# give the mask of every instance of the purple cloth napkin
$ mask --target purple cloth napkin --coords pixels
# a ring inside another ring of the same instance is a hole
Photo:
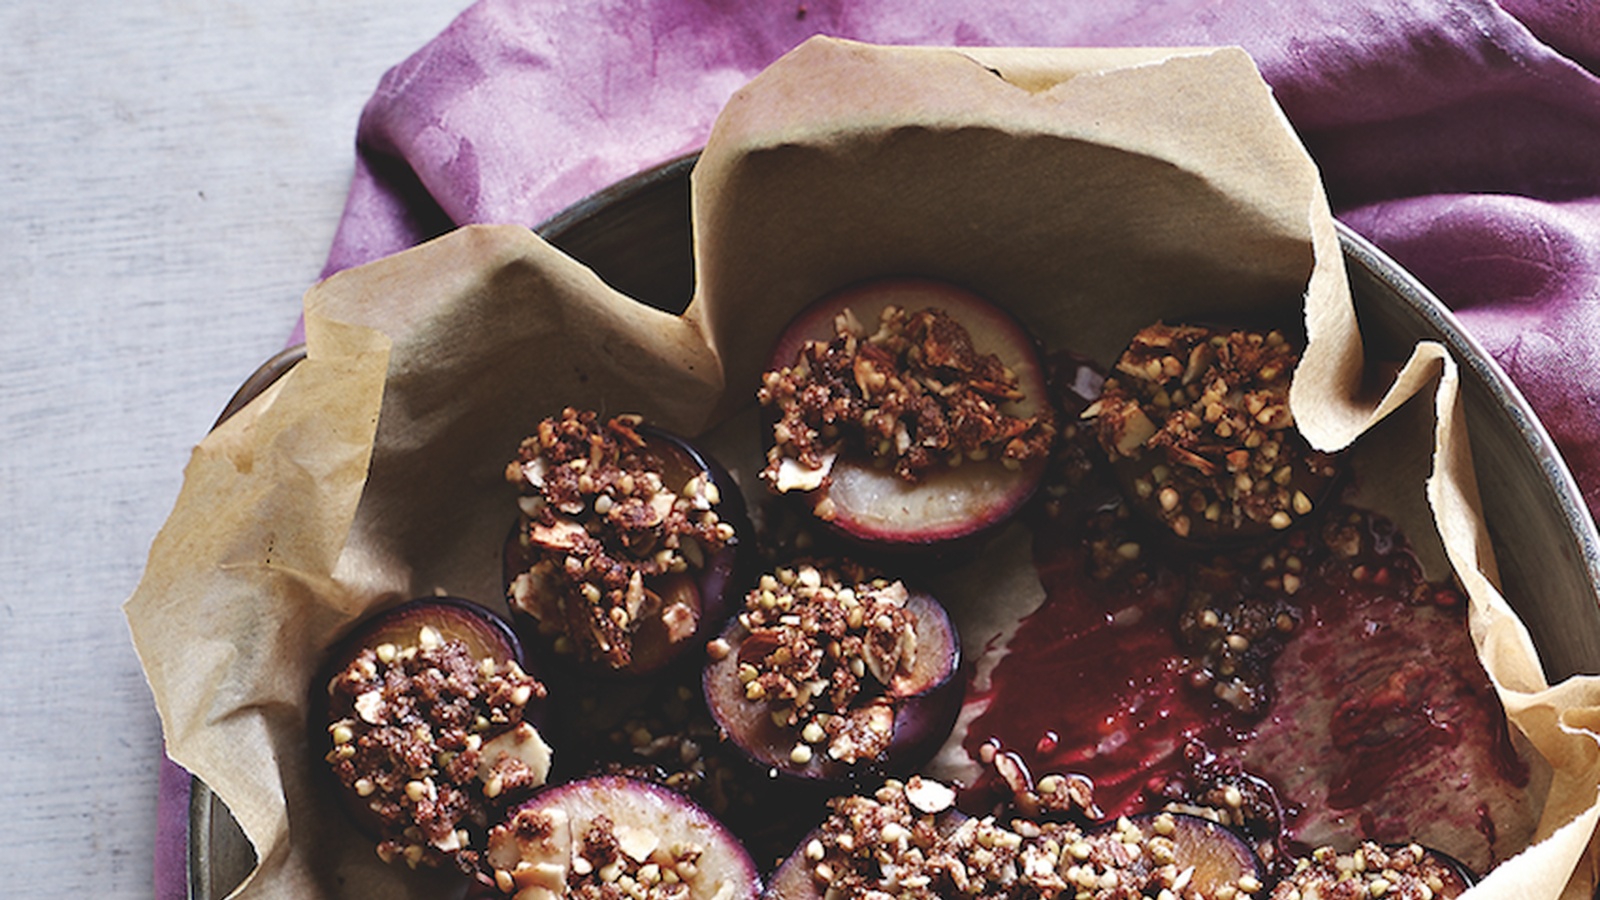
[[[597,188],[700,147],[727,96],[771,61],[813,33],[899,44],[1045,46],[1238,44],[1251,53],[1322,170],[1335,212],[1430,286],[1509,372],[1535,407],[1572,467],[1591,511],[1600,509],[1600,77],[1600,6],[1571,0],[1305,0],[1224,4],[1209,0],[1135,0],[1123,3],[1022,0],[1000,5],[980,0],[647,0],[631,3],[554,0],[480,0],[433,41],[385,75],[359,122],[356,174],[328,261],[327,274],[401,250],[462,223],[539,223]],[[182,839],[158,842],[158,898],[184,897]],[[185,808],[175,779],[162,808]]]

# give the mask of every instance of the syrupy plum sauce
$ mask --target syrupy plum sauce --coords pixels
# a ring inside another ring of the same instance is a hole
[[[986,706],[968,727],[964,748],[975,758],[998,747],[1035,772],[1079,772],[1094,779],[1096,801],[1108,816],[1138,813],[1174,798],[1194,797],[1219,769],[1264,786],[1281,821],[1284,848],[1336,838],[1412,841],[1419,821],[1451,816],[1468,834],[1453,851],[1482,870],[1518,848],[1502,845],[1493,803],[1473,799],[1525,794],[1530,772],[1510,744],[1500,706],[1469,642],[1462,596],[1451,587],[1427,583],[1406,540],[1388,520],[1329,500],[1302,525],[1273,539],[1233,548],[1203,548],[1166,538],[1128,512],[1095,459],[1095,447],[1068,445],[1058,462],[1055,483],[1035,522],[1032,553],[1046,599],[1016,630],[985,691],[967,702]]]

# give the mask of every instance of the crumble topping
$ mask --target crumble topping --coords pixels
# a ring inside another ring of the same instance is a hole
[[[719,756],[720,734],[698,694],[685,684],[672,689],[657,693],[612,728],[605,730],[600,739],[612,761],[604,765],[604,771],[660,784],[690,797],[716,814],[725,817],[734,801],[733,795],[740,789],[727,761]],[[592,712],[593,701],[585,697],[584,712]]]
[[[1408,585],[1405,602],[1418,605],[1455,606],[1462,600],[1452,588],[1431,585],[1421,576],[1414,558],[1389,546],[1391,524],[1361,510],[1348,509],[1327,518],[1318,529],[1298,531],[1260,554],[1244,552],[1218,556],[1196,568],[1191,578],[1178,624],[1183,641],[1193,652],[1189,676],[1194,687],[1209,690],[1220,701],[1244,713],[1255,714],[1267,708],[1271,698],[1271,665],[1306,618],[1299,592],[1306,583],[1394,585],[1397,591]]]
[[[1104,814],[1095,802],[1093,780],[1079,773],[1047,773],[1035,783],[1027,766],[1017,753],[1003,748],[997,740],[990,740],[980,746],[978,756],[986,777],[1005,789],[1000,798],[1002,804],[1025,818],[1077,816],[1091,820],[1100,819]]]
[[[687,577],[705,566],[708,557],[737,540],[732,525],[719,518],[720,490],[703,469],[680,485],[667,483],[671,473],[661,457],[677,448],[656,446],[639,434],[640,416],[620,415],[602,423],[596,413],[567,408],[560,417],[542,420],[535,435],[524,440],[506,478],[521,487],[519,541],[527,557],[527,569],[514,577],[508,592],[511,605],[537,619],[542,634],[554,637],[555,650],[623,669],[633,663],[636,635],[646,622],[659,621],[668,643],[678,643],[694,635],[700,623],[699,599]],[[674,586],[666,576],[686,576]]]
[[[574,836],[572,818],[560,808],[518,810],[507,823],[494,827],[490,837],[493,880],[499,890],[523,900],[688,900],[705,848],[693,842],[665,843],[659,835],[646,829],[617,823],[603,814],[594,817],[580,835]]]
[[[851,796],[833,800],[830,817],[802,850],[812,877],[827,895],[865,900],[892,897],[908,900],[958,897],[1004,900],[1015,898],[1076,898],[1100,900],[1150,897],[1165,900],[1240,900],[1261,891],[1264,885],[1250,872],[1203,895],[1193,886],[1194,866],[1179,865],[1174,837],[1179,825],[1175,816],[1162,812],[1141,825],[1122,817],[1110,828],[1087,829],[1075,821],[945,815],[953,800],[953,791],[931,789],[929,780],[914,776],[906,782],[889,781],[871,797]]]
[[[1138,332],[1104,384],[1103,395],[1082,414],[1093,422],[1101,445],[1112,460],[1144,460],[1149,468],[1133,480],[1133,491],[1175,534],[1185,538],[1203,525],[1235,529],[1250,523],[1281,531],[1312,511],[1314,499],[1298,484],[1306,479],[1327,480],[1337,474],[1330,456],[1311,450],[1295,429],[1287,395],[1298,355],[1280,332],[1219,331],[1201,326],[1155,324]]]
[[[856,563],[842,562],[835,564],[804,564],[763,575],[746,600],[738,621],[750,632],[738,646],[738,675],[747,700],[769,704],[773,723],[798,734],[789,759],[799,766],[810,762],[816,749],[845,764],[879,757],[890,747],[895,712],[887,692],[897,679],[910,673],[916,660],[917,638],[914,615],[906,607],[909,595],[904,583],[870,575]],[[725,658],[732,649],[720,638],[707,648],[712,658]]]
[[[1270,895],[1271,900],[1375,900],[1382,897],[1398,900],[1433,900],[1437,897],[1455,896],[1468,886],[1459,870],[1435,854],[1414,843],[1401,847],[1388,847],[1368,841],[1349,853],[1340,853],[1331,847],[1319,847],[1308,856],[1295,859],[1294,871],[1280,880]]]
[[[545,687],[522,670],[514,660],[474,659],[464,641],[444,639],[436,629],[423,625],[415,645],[382,644],[362,650],[328,685],[332,720],[327,729],[333,746],[325,757],[338,781],[364,801],[382,833],[376,851],[387,863],[401,858],[412,867],[453,861],[465,871],[474,871],[478,852],[472,848],[474,832],[481,838],[492,805],[542,786],[548,772],[550,750],[524,716],[529,702],[545,697]]]
[[[780,492],[819,488],[840,451],[864,452],[908,482],[919,483],[930,469],[998,457],[1009,468],[1047,455],[1055,432],[1047,403],[1038,415],[1022,418],[1003,412],[1003,404],[1023,398],[1017,376],[995,355],[977,353],[967,329],[942,310],[930,308],[911,312],[890,305],[882,311],[876,330],[869,333],[848,309],[834,319],[835,336],[829,341],[807,341],[792,364],[763,374],[758,400],[779,414],[773,427],[774,443],[761,477]]]

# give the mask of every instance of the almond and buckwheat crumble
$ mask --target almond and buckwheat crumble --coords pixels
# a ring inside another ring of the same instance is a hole
[[[1194,866],[1180,864],[1174,839],[1179,823],[1171,814],[1157,814],[1141,826],[1125,818],[1106,828],[1087,829],[1077,822],[1023,818],[967,817],[953,810],[954,792],[940,784],[915,775],[905,782],[889,781],[871,797],[849,796],[833,800],[830,816],[801,851],[812,878],[826,897],[872,900],[887,897],[916,900],[937,898],[1119,900],[1148,897],[1172,900],[1241,900],[1265,887],[1250,873],[1203,894],[1193,887]]]
[[[836,317],[831,341],[807,341],[791,364],[763,374],[758,400],[778,413],[767,465],[760,476],[779,492],[819,487],[839,452],[862,453],[912,483],[920,482],[931,469],[995,457],[1011,468],[1048,455],[1055,431],[1047,403],[1036,416],[1018,417],[1003,411],[1003,405],[1023,398],[1017,376],[995,355],[977,353],[967,329],[942,310],[930,308],[912,312],[889,305],[870,334],[848,309]]]
[[[360,799],[377,823],[381,835],[376,852],[386,861],[404,860],[407,864],[435,866],[452,861],[466,872],[474,871],[478,856],[475,838],[481,838],[493,806],[543,785],[549,766],[549,749],[524,717],[529,703],[545,696],[545,687],[511,660],[475,659],[462,641],[446,639],[430,626],[421,627],[415,645],[386,643],[364,649],[328,683],[331,749],[324,756],[337,780]]]
[[[541,633],[553,639],[555,650],[623,670],[634,661],[635,637],[646,621],[659,621],[668,644],[679,644],[697,632],[701,613],[700,597],[689,578],[704,568],[709,557],[737,540],[733,526],[719,517],[720,489],[704,470],[697,469],[683,484],[668,483],[672,468],[662,460],[677,448],[655,445],[639,433],[639,416],[616,416],[602,423],[595,412],[568,410],[539,424],[536,434],[524,440],[506,476],[522,490],[518,540],[525,554],[526,569],[513,577],[508,592],[512,606],[536,619]]]
[[[1259,528],[1282,531],[1310,512],[1316,500],[1314,483],[1324,483],[1337,473],[1331,457],[1312,450],[1296,432],[1287,397],[1298,354],[1280,332],[1220,331],[1200,326],[1155,324],[1138,332],[1104,384],[1103,395],[1082,414],[1094,423],[1099,442],[1113,461],[1140,461],[1144,467],[1131,484],[1139,502],[1181,538],[1208,529]]]
[[[910,594],[902,582],[872,576],[853,562],[804,564],[763,575],[746,599],[738,620],[749,633],[738,646],[738,674],[746,700],[768,704],[774,724],[792,731],[797,738],[789,757],[797,766],[809,763],[817,749],[845,764],[882,757],[891,744],[895,712],[887,689],[916,663],[917,638],[915,616],[905,608]],[[733,651],[719,638],[707,649],[714,659]]]
[[[591,819],[581,835],[571,836],[572,823],[565,810],[553,809],[519,809],[507,823],[496,826],[490,838],[491,847],[516,848],[512,853],[490,850],[494,883],[503,893],[536,900],[688,900],[705,848],[691,842],[664,843],[660,836],[643,828],[619,825],[603,814]]]
[[[1457,895],[1468,886],[1459,869],[1416,843],[1390,848],[1367,840],[1350,853],[1340,853],[1331,847],[1320,847],[1307,856],[1296,859],[1293,872],[1284,876],[1272,890],[1269,900],[1377,900],[1382,897],[1397,900],[1430,900]]]

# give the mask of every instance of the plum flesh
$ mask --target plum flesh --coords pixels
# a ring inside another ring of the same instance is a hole
[[[522,514],[506,543],[503,556],[504,577],[514,620],[543,656],[559,658],[589,673],[600,672],[639,675],[668,667],[718,631],[727,613],[730,591],[737,578],[749,525],[737,485],[719,463],[683,438],[620,416],[601,427],[591,414],[582,414],[575,426],[570,409],[561,423],[594,441],[613,440],[611,457],[594,466],[587,455],[571,460],[538,444],[552,419],[541,424],[540,436],[527,440],[507,475],[523,489]],[[579,466],[583,474],[571,477],[570,466]]]
[[[733,619],[710,651],[702,682],[708,708],[725,734],[763,768],[807,779],[842,780],[867,772],[906,772],[930,758],[948,734],[963,695],[959,639],[948,614],[932,596],[886,579],[837,580],[843,572],[827,565],[803,565],[763,577],[747,599],[746,611]]]
[[[761,894],[760,877],[752,860],[738,840],[710,814],[683,796],[660,786],[624,777],[602,776],[547,789],[520,805],[489,833],[486,858],[490,880],[501,893],[522,900],[550,900],[570,896],[601,896],[593,892],[626,879],[642,889],[644,898],[686,898],[690,900],[748,900]]]
[[[897,278],[861,283],[823,298],[801,312],[784,331],[773,352],[760,396],[770,413],[768,469],[762,475],[778,493],[802,495],[812,514],[849,540],[878,549],[903,550],[944,546],[990,531],[1019,511],[1038,487],[1054,426],[1036,343],[1011,315],[964,288],[929,279]],[[897,330],[904,318],[883,317],[890,306],[910,314],[910,323],[932,322],[905,341]],[[811,410],[818,390],[829,392],[826,425]],[[949,409],[938,406],[940,397],[957,397]],[[972,360],[992,358],[992,372]],[[826,364],[820,348],[834,342]],[[996,379],[1014,379],[1002,389]]]

